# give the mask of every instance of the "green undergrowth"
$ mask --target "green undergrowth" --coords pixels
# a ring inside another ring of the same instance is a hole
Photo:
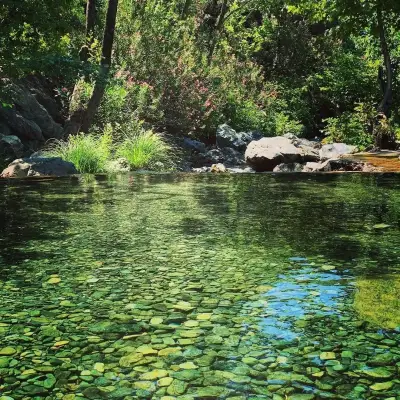
[[[139,123],[139,128],[128,130],[120,126],[115,129],[111,125],[107,125],[102,132],[85,134],[81,133],[74,136],[70,136],[66,141],[56,141],[49,144],[46,155],[60,157],[66,161],[72,162],[80,173],[101,173],[112,172],[110,165],[113,160],[120,158],[125,158],[131,170],[144,168],[152,170],[167,168],[171,168],[173,163],[171,148],[162,136],[150,130],[144,130]]]

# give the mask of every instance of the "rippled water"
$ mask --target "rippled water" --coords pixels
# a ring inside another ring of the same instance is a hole
[[[272,399],[276,400],[341,399],[400,399],[400,175],[214,175],[135,175],[113,179],[103,178],[0,183],[0,399],[165,399]]]

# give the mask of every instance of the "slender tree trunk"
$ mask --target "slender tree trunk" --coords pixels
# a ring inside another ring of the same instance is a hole
[[[64,135],[76,134],[80,131],[87,133],[89,130],[92,124],[104,94],[108,79],[112,58],[112,49],[114,40],[116,20],[118,5],[118,0],[108,0],[108,6],[103,40],[102,49],[102,56],[100,64],[100,70],[90,99],[85,109],[79,109],[72,114],[66,124],[64,130]]]
[[[383,98],[381,102],[378,107],[378,112],[383,114],[388,117],[389,115],[393,92],[393,74],[391,62],[391,58],[386,37],[384,22],[382,12],[380,5],[378,5],[377,14],[377,19],[380,38],[380,42],[382,54],[384,59],[384,64],[386,75],[386,80],[384,90]]]
[[[85,44],[81,49],[79,54],[82,62],[86,63],[89,59],[90,49],[94,42],[95,29],[97,14],[96,0],[87,0],[86,11],[86,25],[85,36],[86,40]]]
[[[83,132],[87,132],[92,124],[95,115],[98,109],[105,91],[112,60],[112,49],[114,40],[116,20],[118,5],[118,0],[109,0],[103,41],[102,54],[99,77],[96,81],[94,89],[86,110],[81,129]]]
[[[211,33],[211,35],[207,60],[208,60],[208,66],[212,65],[212,60],[216,47],[218,43],[219,36],[224,24],[226,15],[228,10],[228,0],[223,0],[220,13],[216,22],[215,27]]]
[[[390,111],[393,93],[393,73],[390,53],[387,41],[384,20],[381,6],[378,1],[377,12],[377,21],[381,50],[384,61],[384,66],[386,77],[386,81],[382,76],[381,79],[383,91],[383,97],[377,109],[378,113],[375,123],[374,129],[375,143],[375,147],[379,149],[386,148],[386,149],[394,147],[395,143],[395,139],[390,129],[390,125],[388,119],[390,116]],[[383,75],[381,70],[380,74]]]
[[[81,122],[85,111],[85,107],[82,103],[82,96],[81,92],[82,88],[83,80],[87,81],[89,80],[88,71],[88,62],[90,54],[90,50],[94,41],[95,30],[97,14],[97,0],[87,0],[86,7],[86,18],[85,39],[85,43],[81,48],[79,52],[79,57],[83,65],[83,76],[79,76],[75,84],[70,101],[70,116],[64,127],[64,136],[67,136],[78,133],[81,127]]]

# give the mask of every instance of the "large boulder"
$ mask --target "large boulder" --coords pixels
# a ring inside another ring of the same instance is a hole
[[[269,138],[265,138],[250,143],[245,154],[246,162],[258,172],[268,171],[272,171],[281,164],[289,164],[319,161],[319,143],[304,139],[300,139],[291,134],[288,134],[283,136]],[[286,167],[283,167],[286,171]]]
[[[25,118],[37,124],[41,130],[45,138],[54,138],[58,139],[62,138],[63,134],[62,126],[54,121],[45,107],[41,105],[32,93],[25,87],[17,85],[12,85],[12,97],[15,104],[21,115]]]
[[[256,172],[273,171],[276,166],[283,163],[292,163],[301,162],[303,158],[303,152],[293,144],[291,140],[287,138],[278,136],[280,137],[263,138],[257,141],[251,142],[248,146],[245,153],[245,160]]]
[[[7,83],[7,92],[11,100],[9,105],[0,105],[0,123],[4,123],[10,128],[12,133],[21,139],[27,141],[35,141],[42,142],[48,139],[53,138],[60,139],[63,135],[63,130],[61,125],[54,120],[52,114],[59,120],[62,118],[57,114],[56,105],[52,103],[52,99],[39,90],[31,89],[21,84]],[[51,111],[51,115],[49,112],[42,103],[47,105]]]
[[[4,106],[0,105],[0,119],[4,121],[6,126],[10,127],[11,132],[17,136],[22,140],[44,142],[45,140],[41,129],[35,122],[25,118],[20,114],[14,106]]]
[[[78,174],[78,172],[73,164],[56,157],[36,157],[34,158],[24,158],[15,160],[5,169],[3,171],[0,177],[5,178],[20,178],[38,176],[58,176],[58,177]]]
[[[0,166],[7,165],[14,160],[23,156],[23,145],[19,138],[15,136],[11,135],[0,135]]]
[[[38,75],[30,75],[22,80],[21,79],[21,84],[28,89],[38,102],[44,107],[55,122],[59,123],[63,123],[62,109],[62,105],[61,101],[60,96],[57,92],[55,83],[51,79],[47,79],[42,76]]]
[[[320,159],[323,160],[334,159],[339,158],[344,155],[356,153],[358,150],[356,146],[346,145],[348,144],[342,143],[334,143],[332,144],[327,144],[322,146],[319,152]]]
[[[238,151],[244,152],[246,150],[246,146],[252,141],[261,139],[262,135],[257,132],[237,132],[227,124],[224,124],[219,126],[217,130],[216,141],[218,148],[232,148]]]

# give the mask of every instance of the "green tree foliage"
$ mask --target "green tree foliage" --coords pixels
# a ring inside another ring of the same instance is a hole
[[[315,2],[308,0],[292,0],[292,4],[287,8],[292,12],[302,14],[315,21],[324,21],[332,26],[332,33],[343,40],[347,40],[349,36],[366,38],[370,41],[369,52],[366,57],[376,57],[379,53],[380,64],[378,68],[377,80],[381,87],[381,97],[376,103],[377,115],[375,123],[375,142],[378,147],[389,144],[389,137],[391,132],[383,132],[387,126],[387,119],[391,117],[394,103],[396,108],[396,74],[399,61],[398,56],[399,38],[397,33],[400,27],[400,3],[395,0],[365,0],[361,1],[349,0],[338,0]],[[357,76],[356,69],[353,76]],[[386,141],[382,136],[386,136]]]
[[[76,46],[80,39],[84,25],[84,3],[79,0],[2,0],[0,6],[0,74],[7,77],[21,76],[35,72],[40,72],[52,75],[57,72],[61,76],[69,71],[74,60],[73,54],[76,50]]]
[[[333,0],[327,1],[297,0],[119,0],[112,61],[103,98],[94,121],[100,129],[109,123],[115,126],[126,124],[127,120],[143,121],[158,131],[212,137],[218,124],[226,122],[240,130],[260,130],[266,135],[278,135],[290,132],[310,137],[326,135],[326,140],[344,140],[367,148],[373,144],[386,145],[375,139],[399,130],[400,108],[398,69],[400,62],[400,3],[396,0]],[[71,113],[92,96],[101,63],[102,34],[108,3],[104,0],[91,0],[97,9],[95,26],[85,23],[85,0],[62,0],[55,2],[48,0],[5,0],[0,6],[0,65],[3,75],[10,76],[39,72],[64,78],[65,83],[64,97],[72,100]]]

